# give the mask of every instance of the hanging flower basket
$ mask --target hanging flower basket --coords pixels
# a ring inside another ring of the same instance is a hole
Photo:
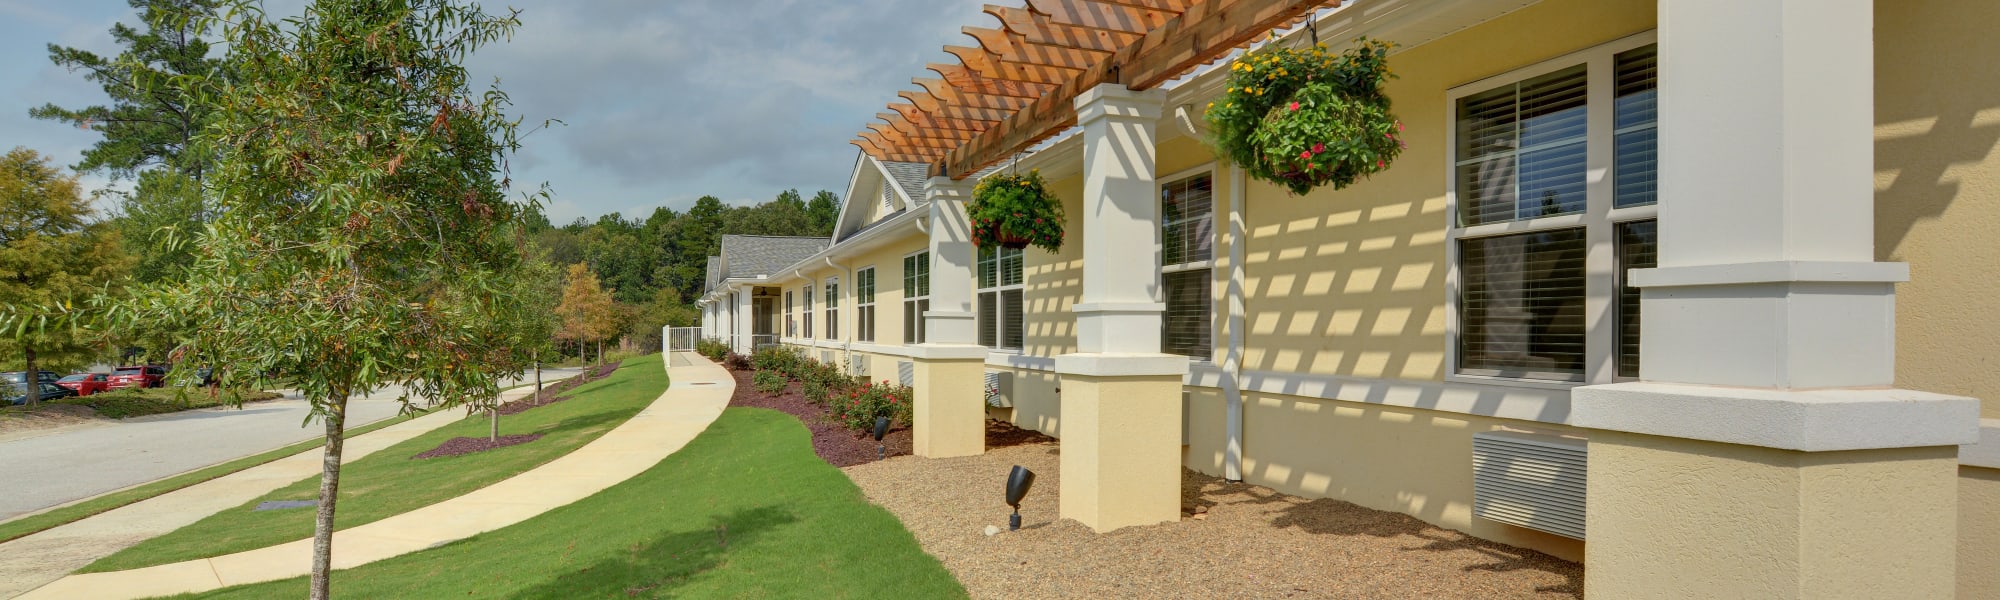
[[[1247,54],[1232,64],[1228,87],[1222,99],[1208,105],[1206,116],[1217,151],[1252,176],[1284,187],[1300,196],[1318,187],[1330,185],[1337,190],[1389,167],[1406,146],[1400,136],[1403,127],[1390,110],[1390,101],[1380,88],[1391,75],[1386,64],[1390,43],[1363,38],[1353,49],[1338,55],[1328,55],[1324,44],[1306,48],[1263,48]]]
[[[1059,251],[1062,244],[1064,214],[1059,200],[1047,192],[1045,183],[1037,171],[1031,170],[1025,175],[1010,173],[996,174],[981,181],[975,188],[973,198],[967,208],[973,242],[980,247],[1024,248],[1031,245],[1053,252]]]

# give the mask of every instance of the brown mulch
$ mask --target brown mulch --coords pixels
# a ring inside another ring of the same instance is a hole
[[[757,390],[751,380],[754,370],[740,370],[732,372],[737,382],[729,407],[757,407],[781,411],[795,416],[811,431],[814,450],[824,460],[837,468],[877,461],[878,445],[871,435],[854,432],[831,420],[828,410],[805,400],[800,383],[790,382],[782,393],[770,394]],[[882,442],[888,457],[911,455],[913,446],[912,435],[908,427],[898,424],[893,426]]]
[[[1048,439],[996,445],[995,427],[989,427],[988,450],[984,455],[949,459],[899,458],[844,468],[871,501],[887,508],[962,582],[973,598],[1515,598],[1556,599],[1582,597],[1582,566],[1537,552],[1475,538],[1400,513],[1379,511],[1332,499],[1309,499],[1183,470],[1183,518],[1178,522],[1098,533],[1073,520],[1058,520],[1060,482],[1058,444]],[[1003,497],[1005,477],[1014,464],[1034,470],[1038,479],[1022,503],[1023,530],[1005,533],[1009,511]],[[990,524],[1004,531],[989,538],[982,530]]]
[[[453,438],[428,451],[415,455],[411,459],[425,459],[429,458],[462,455],[531,442],[540,438],[544,434],[532,434],[510,435],[499,436],[496,441],[483,437],[459,437]]]
[[[594,368],[587,368],[575,376],[546,385],[537,393],[500,405],[497,410],[501,416],[514,415],[540,406],[544,406],[572,398],[567,393],[582,385],[607,377],[618,368],[622,361],[618,361]]]

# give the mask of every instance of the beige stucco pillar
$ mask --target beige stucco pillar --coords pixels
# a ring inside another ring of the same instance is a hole
[[[1590,432],[1585,590],[1600,598],[1950,598],[1954,592],[1957,446],[1977,438],[1977,400],[1893,388],[1894,284],[1909,277],[1906,264],[1873,262],[1872,4],[1870,0],[1676,0],[1660,2],[1659,268],[1635,270],[1629,280],[1642,289],[1641,381],[1574,389],[1572,421]]]
[[[1079,353],[1056,356],[1055,369],[1062,377],[1062,417],[1060,514],[1103,532],[1123,527],[1173,521],[1179,519],[1181,391],[1189,360],[1182,356],[1161,354],[1160,230],[1155,182],[1155,128],[1164,95],[1160,90],[1134,92],[1110,83],[1082,93],[1075,101],[1084,140],[1084,192],[1081,231],[1070,234],[1083,244],[1083,286],[1076,306]]]
[[[934,458],[976,455],[984,452],[985,405],[983,395],[984,360],[989,350],[977,344],[976,316],[972,309],[975,254],[965,210],[975,182],[934,176],[926,182],[925,195],[931,207],[928,221],[931,284],[930,309],[924,313],[926,342],[910,347],[915,374],[913,442],[915,455]]]

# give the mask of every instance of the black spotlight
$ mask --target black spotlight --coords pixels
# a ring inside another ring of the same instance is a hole
[[[885,446],[882,441],[889,429],[891,421],[888,416],[877,416],[873,430],[873,437],[878,443],[878,460],[885,458],[886,451]]]
[[[1035,477],[1034,472],[1017,465],[1012,469],[1006,484],[1006,503],[1015,510],[1009,519],[1010,530],[1019,530],[1021,522],[1021,517],[1019,511],[1019,504],[1033,484]]]

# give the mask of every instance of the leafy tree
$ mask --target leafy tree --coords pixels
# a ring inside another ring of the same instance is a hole
[[[33,118],[59,121],[104,133],[104,138],[84,153],[83,161],[74,167],[81,172],[108,171],[117,177],[130,177],[146,166],[163,165],[199,180],[210,160],[191,150],[200,131],[213,117],[214,107],[199,101],[200,95],[181,93],[178,85],[196,85],[213,91],[228,80],[224,60],[209,57],[210,45],[203,39],[222,0],[127,0],[149,26],[142,31],[119,22],[110,29],[113,40],[124,49],[119,56],[108,58],[80,49],[49,44],[50,60],[99,84],[111,100],[111,104],[68,109],[51,104],[29,110]]]
[[[100,223],[91,223],[92,209],[79,193],[76,178],[63,175],[49,160],[26,148],[16,148],[0,157],[0,307],[53,305],[103,289],[129,269],[129,261],[119,247],[117,233]],[[0,351],[10,364],[18,356],[32,386],[33,372],[50,365],[79,365],[89,358],[94,341],[87,334],[63,327],[31,327],[20,321],[12,335],[0,339]],[[38,396],[29,394],[31,405]]]
[[[569,266],[561,300],[555,311],[563,321],[557,337],[564,340],[573,341],[579,343],[579,356],[583,355],[582,348],[584,343],[595,342],[599,343],[599,360],[602,359],[601,343],[606,338],[616,334],[619,317],[611,294],[600,287],[599,280],[585,263],[577,263]]]
[[[838,196],[830,191],[822,190],[817,192],[807,206],[808,224],[813,232],[825,232],[820,235],[830,235],[836,224],[840,205]]]
[[[474,95],[461,62],[475,49],[502,39],[520,25],[516,13],[494,15],[453,0],[315,0],[297,17],[279,20],[264,13],[258,0],[228,0],[226,6],[189,24],[193,31],[218,30],[228,49],[223,70],[240,75],[232,85],[211,89],[190,82],[202,75],[181,75],[172,87],[186,91],[210,118],[188,152],[215,159],[203,182],[217,210],[199,237],[185,281],[144,285],[126,302],[99,298],[100,316],[119,328],[161,319],[185,325],[188,344],[177,351],[181,360],[219,366],[225,388],[268,373],[287,380],[309,401],[325,429],[325,456],[315,534],[310,597],[326,599],[348,398],[394,383],[405,386],[405,412],[421,411],[416,402],[442,407],[496,394],[496,377],[519,370],[498,348],[492,322],[514,310],[503,290],[520,270],[512,224],[522,211],[507,197],[499,166],[517,146],[517,121],[503,115],[507,97],[497,89]]]

